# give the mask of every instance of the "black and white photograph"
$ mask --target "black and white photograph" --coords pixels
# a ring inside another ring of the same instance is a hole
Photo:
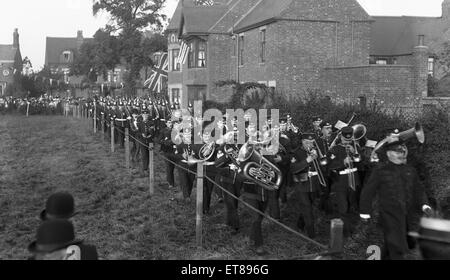
[[[290,269],[296,269],[291,261],[450,260],[450,0],[13,0],[0,0],[0,260],[120,260],[175,261],[166,266],[173,279],[218,279],[248,276],[275,279],[277,261],[290,261]]]

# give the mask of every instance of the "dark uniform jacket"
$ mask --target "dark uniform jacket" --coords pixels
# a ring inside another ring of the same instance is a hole
[[[318,176],[316,175],[317,171],[315,168],[313,163],[308,163],[307,161],[308,153],[302,148],[300,147],[292,151],[292,158],[295,159],[295,163],[291,163],[291,171],[293,175],[293,180],[295,184],[299,186],[300,192],[314,192],[319,191],[320,185],[318,181]]]
[[[381,164],[374,170],[362,191],[360,202],[360,214],[371,214],[372,210],[372,200],[377,192],[379,196],[380,219],[383,229],[385,242],[390,252],[392,258],[397,258],[402,254],[406,253],[409,249],[407,235],[408,232],[414,230],[415,223],[418,219],[417,215],[424,204],[428,204],[424,189],[414,168],[408,165],[396,165],[390,162]]]
[[[151,119],[147,119],[146,123],[145,121],[144,123],[143,119],[140,119],[139,123],[138,121],[139,134],[140,142],[141,140],[144,144],[148,144],[152,142],[153,142],[155,134],[155,127],[154,123]]]
[[[346,188],[350,188],[349,183],[349,174],[340,174],[340,172],[344,172],[348,169],[344,162],[344,161],[347,156],[346,148],[340,144],[335,146],[329,151],[328,156],[328,160],[329,164],[327,173],[330,174],[331,178],[333,182],[331,188],[332,192],[346,191]],[[359,179],[358,172],[353,172],[355,179],[355,185],[358,186],[361,184]],[[356,171],[360,169],[360,163],[353,162],[353,167]]]

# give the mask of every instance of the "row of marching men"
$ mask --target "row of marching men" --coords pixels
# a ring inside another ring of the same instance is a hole
[[[391,214],[389,208],[383,218],[385,226],[385,241],[391,252],[404,248],[408,223],[396,223],[409,215],[409,211],[401,210],[411,206],[412,201],[421,204],[427,209],[423,189],[410,169],[394,168],[388,164],[395,162],[388,155],[404,156],[405,152],[401,141],[382,142],[385,147],[380,150],[380,144],[365,137],[367,131],[365,126],[339,122],[335,126],[334,132],[331,124],[319,118],[313,119],[311,132],[300,132],[289,115],[282,116],[278,126],[272,126],[270,119],[264,128],[258,131],[247,115],[245,119],[245,131],[240,131],[237,118],[226,118],[207,123],[201,118],[184,118],[178,108],[153,100],[99,100],[95,103],[97,127],[101,127],[102,119],[106,133],[112,121],[116,130],[116,142],[123,144],[125,126],[130,129],[133,160],[140,154],[142,162],[141,170],[144,174],[148,169],[148,143],[159,143],[166,159],[166,178],[170,188],[175,186],[174,170],[178,168],[180,189],[179,199],[189,200],[193,189],[197,162],[205,162],[206,177],[214,181],[204,180],[204,214],[209,212],[213,191],[223,198],[225,205],[225,222],[235,234],[241,228],[238,210],[238,201],[226,193],[244,198],[247,203],[261,212],[268,212],[274,219],[281,219],[280,203],[287,203],[289,189],[294,188],[299,194],[298,201],[299,211],[297,227],[311,238],[315,238],[317,230],[316,203],[323,212],[344,220],[344,236],[351,235],[358,221],[358,212],[366,219],[371,209],[371,200],[376,189],[388,201],[385,205],[402,204]],[[258,254],[264,254],[262,227],[263,216],[251,210],[252,218],[250,237]],[[392,179],[378,180],[378,166],[388,169],[382,176]],[[212,124],[217,128],[210,133],[203,129]],[[412,134],[420,134],[421,129],[415,127]],[[228,192],[221,192],[215,184],[222,186]],[[390,189],[384,193],[382,185],[389,185]],[[384,155],[381,163],[376,154]],[[410,198],[409,190],[414,193],[415,199]],[[398,174],[385,174],[398,171]]]
[[[243,198],[250,205],[264,214],[267,210],[274,219],[281,219],[280,203],[287,203],[289,187],[294,187],[299,194],[298,204],[299,208],[297,227],[311,238],[315,238],[317,230],[317,220],[314,215],[316,203],[324,213],[343,219],[344,225],[344,236],[348,237],[352,234],[360,218],[366,219],[371,209],[371,203],[376,191],[380,192],[385,239],[385,255],[391,258],[398,258],[406,251],[404,247],[409,223],[403,222],[410,216],[409,209],[419,205],[421,210],[430,211],[424,191],[415,172],[401,158],[405,158],[405,141],[413,137],[423,144],[424,138],[420,125],[404,133],[393,132],[394,138],[387,138],[379,143],[366,138],[367,128],[361,124],[349,126],[353,119],[348,123],[338,122],[333,133],[333,125],[319,118],[313,120],[313,129],[309,132],[300,132],[288,114],[281,118],[278,126],[272,126],[270,119],[259,132],[250,121],[250,116],[245,116],[245,131],[239,131],[238,119],[234,118],[215,121],[215,129],[210,133],[202,129],[210,126],[212,122],[204,122],[202,118],[191,118],[187,127],[182,122],[181,116],[176,116],[169,121],[160,138],[161,149],[171,161],[167,163],[167,180],[169,185],[173,186],[174,163],[182,166],[179,168],[182,197],[186,199],[190,198],[194,182],[197,162],[203,162],[206,167],[206,177],[215,181],[204,180],[204,213],[208,213],[215,184],[222,186],[227,192],[222,193],[225,203],[225,221],[233,233],[238,233],[240,226],[238,211],[238,201],[227,193]],[[252,218],[250,236],[257,254],[265,254],[262,230],[263,215],[251,210]],[[245,142],[238,141],[242,135]],[[219,137],[213,134],[219,132]],[[381,155],[381,162],[377,155]],[[199,135],[194,134],[201,131]]]

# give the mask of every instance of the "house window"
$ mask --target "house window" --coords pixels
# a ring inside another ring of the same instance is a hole
[[[239,65],[244,65],[244,36],[242,35],[240,36],[239,37],[239,43],[238,41],[239,49]]]
[[[378,59],[376,62],[376,64],[381,65],[386,65],[387,64],[387,60],[383,59]]]
[[[206,101],[206,86],[202,85],[195,85],[191,86],[188,86],[188,99],[189,103],[193,104],[195,100],[196,101],[200,101],[198,100]]]
[[[265,62],[265,58],[266,40],[266,29],[261,29],[260,32],[260,63],[264,63]]]
[[[71,52],[69,51],[65,51],[64,50],[63,55],[64,62],[70,62],[71,56]]]
[[[180,89],[178,88],[173,88],[171,91],[172,94],[171,95],[172,99],[171,97],[171,103],[174,104],[178,101],[180,100]]]
[[[113,80],[115,83],[119,82],[120,76],[120,72],[121,72],[119,68],[118,70],[114,70],[114,75]]]
[[[431,58],[428,58],[428,73],[429,75],[434,76],[434,67],[435,59],[433,57],[429,57]]]
[[[197,67],[202,68],[206,67],[206,42],[202,41],[200,41],[198,42],[197,63]]]
[[[176,49],[172,50],[172,59],[171,57],[172,63],[171,67],[172,71],[180,71],[180,63],[177,63],[177,59],[179,55],[180,50],[179,49]]]
[[[206,54],[207,56],[207,45],[205,41],[201,40],[194,40],[189,44],[188,65],[189,68],[205,68],[207,65]]]

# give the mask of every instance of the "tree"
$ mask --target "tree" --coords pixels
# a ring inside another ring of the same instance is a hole
[[[258,83],[252,82],[240,83],[233,80],[222,81],[216,82],[216,86],[219,87],[229,86],[233,87],[234,91],[231,102],[231,106],[236,106],[233,108],[238,108],[243,104],[247,107],[249,107],[261,109],[266,107],[270,97],[270,89],[266,85]]]
[[[143,29],[148,28],[156,30],[161,30],[162,26],[162,21],[166,19],[166,16],[160,13],[166,0],[96,0],[93,5],[93,14],[96,15],[101,11],[107,12],[110,16],[110,23],[106,25],[105,30],[109,32],[117,33],[120,44],[120,49],[119,53],[121,58],[125,61],[126,72],[124,76],[125,88],[126,95],[135,95],[136,91],[136,85],[140,75],[140,71],[146,62],[146,55],[143,51]]]
[[[85,75],[90,83],[95,83],[97,80],[97,75],[102,75],[105,80],[109,71],[113,70],[120,62],[120,47],[118,39],[105,30],[99,29],[95,34],[93,40],[85,41],[81,46],[79,51],[75,56],[73,64],[71,66],[71,75]]]

